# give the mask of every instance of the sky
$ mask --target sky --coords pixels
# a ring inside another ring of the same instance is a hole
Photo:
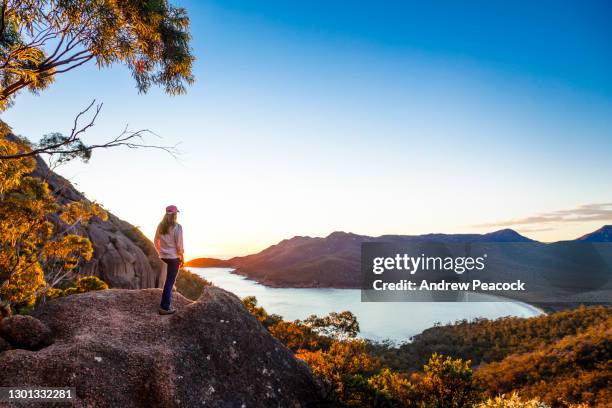
[[[48,132],[69,132],[74,116],[94,99],[103,103],[103,110],[84,141],[101,142],[119,134],[127,124],[131,130],[150,129],[162,138],[149,137],[149,142],[167,145],[179,144],[180,155],[176,159],[162,151],[117,149],[94,152],[90,163],[72,162],[57,169],[90,198],[152,237],[167,204],[177,204],[185,234],[186,256],[224,257],[253,253],[294,235],[325,236],[338,229],[366,235],[476,232],[481,233],[509,227],[537,240],[550,241],[575,238],[612,222],[612,47],[611,2],[541,1],[530,2],[490,1],[387,2],[383,1],[202,1],[172,1],[187,8],[190,17],[196,82],[184,96],[170,97],[157,88],[141,96],[125,66],[99,70],[93,63],[58,77],[53,85],[39,95],[23,93],[2,117],[16,132],[35,141]]]

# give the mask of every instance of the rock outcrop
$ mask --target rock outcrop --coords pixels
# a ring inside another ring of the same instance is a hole
[[[92,260],[81,266],[80,274],[98,276],[112,287],[119,288],[150,288],[163,286],[163,280],[161,276],[162,264],[158,258],[153,244],[134,226],[109,213],[109,218],[105,221],[95,218],[90,222],[87,228],[78,227],[76,233],[90,238],[94,248],[94,252]],[[42,159],[37,158],[37,168],[32,175],[45,179],[56,198],[62,204],[73,201],[85,200],[84,195],[75,189],[69,181],[50,170]]]
[[[76,407],[104,406],[113,407],[301,407],[320,406],[320,389],[306,364],[297,359],[250,314],[235,295],[215,287],[207,287],[198,301],[192,302],[175,293],[174,298],[177,314],[167,316],[157,315],[157,309],[161,293],[160,289],[129,290],[113,289],[70,296],[50,301],[33,314],[52,330],[54,343],[37,351],[11,349],[0,353],[0,386],[58,386],[76,388]]]
[[[4,318],[0,322],[0,337],[12,346],[16,348],[21,348],[31,350],[36,350],[46,346],[52,343],[52,333],[48,326],[41,321],[31,316],[17,315]]]

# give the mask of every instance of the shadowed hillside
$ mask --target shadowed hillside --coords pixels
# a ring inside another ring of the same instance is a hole
[[[585,235],[577,239],[577,241],[594,242],[612,242],[612,225],[607,225],[591,233]]]
[[[375,237],[337,231],[324,238],[318,237],[297,236],[280,242],[256,254],[233,258],[226,261],[212,260],[208,258],[193,259],[186,266],[204,267],[209,265],[234,267],[238,273],[268,286],[289,287],[321,287],[354,288],[360,287],[360,265],[361,243],[366,242],[381,242],[404,243],[430,241],[449,243],[476,242],[533,242],[529,239],[512,230],[506,229],[487,234],[447,234],[405,235],[386,235]]]
[[[479,248],[489,255],[490,265],[480,276],[477,271],[471,271],[469,278],[508,282],[520,279],[524,282],[529,282],[529,293],[509,292],[499,295],[513,297],[530,303],[551,305],[549,310],[566,307],[557,303],[559,298],[574,304],[594,304],[610,299],[612,254],[611,248],[605,244],[609,238],[610,227],[608,226],[575,241],[566,241],[548,244],[531,240],[510,229],[506,229],[486,234],[447,234],[405,235],[386,235],[375,237],[342,232],[335,232],[324,238],[297,236],[280,242],[256,254],[233,258],[225,261],[206,258],[192,260],[186,265],[199,267],[222,266],[235,268],[238,273],[265,285],[276,287],[315,287],[360,288],[362,283],[361,268],[361,245],[365,242],[381,242],[402,245],[429,243],[457,244],[468,243],[477,244]],[[586,242],[593,245],[576,248],[575,242]]]

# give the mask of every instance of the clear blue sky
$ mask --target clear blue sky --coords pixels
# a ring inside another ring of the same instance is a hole
[[[446,232],[483,232],[509,226],[541,241],[573,238],[612,221],[612,46],[612,3],[568,1],[357,2],[341,1],[181,1],[191,15],[196,82],[185,97],[168,97],[158,90],[139,96],[127,70],[119,66],[99,71],[92,65],[64,75],[38,97],[24,93],[3,117],[16,131],[35,140],[48,131],[68,131],[74,114],[94,98],[105,103],[103,112],[87,140],[100,141],[117,134],[128,123],[132,129],[148,128],[165,137],[160,143],[182,142],[180,162],[157,151],[97,151],[89,164],[72,163],[59,170],[89,196],[151,235],[167,203],[181,207],[188,254],[225,256],[253,252],[292,235],[326,235],[337,229],[364,234]]]

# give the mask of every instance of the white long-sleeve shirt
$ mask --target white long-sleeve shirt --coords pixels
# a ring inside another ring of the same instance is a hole
[[[158,229],[155,236],[154,244],[160,258],[165,259],[173,259],[180,258],[183,253],[183,231],[180,224],[177,224],[170,228],[167,234],[160,234]]]

